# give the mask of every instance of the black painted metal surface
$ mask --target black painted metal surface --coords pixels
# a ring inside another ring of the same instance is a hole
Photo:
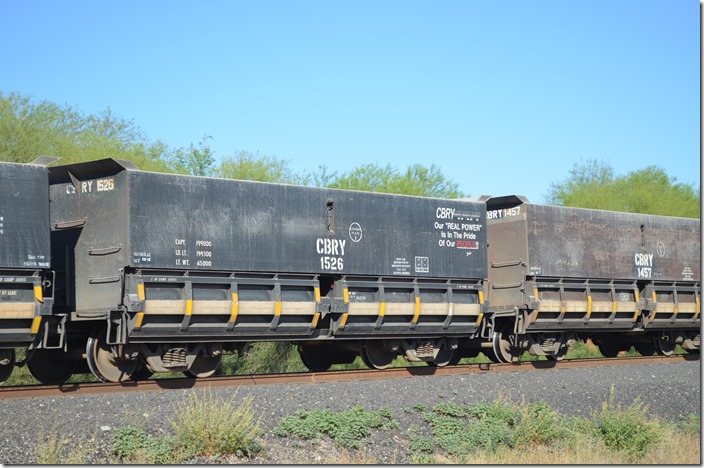
[[[152,270],[248,272],[451,278],[486,278],[486,228],[485,205],[481,203],[294,186],[142,172],[129,163],[109,159],[51,168],[52,227],[56,233],[75,231],[75,260],[76,288],[90,290],[86,297],[77,299],[77,308],[99,308],[106,304],[119,304],[120,277],[125,268]]]
[[[0,163],[0,269],[41,269],[50,267],[50,239],[48,230],[49,220],[48,169],[44,167],[22,164]]]
[[[496,197],[487,202],[487,212],[490,234],[489,243],[496,235],[497,241],[490,251],[490,262],[499,263],[520,260],[525,263],[526,276],[619,279],[628,280],[700,282],[700,220],[691,219],[524,203],[517,197]]]

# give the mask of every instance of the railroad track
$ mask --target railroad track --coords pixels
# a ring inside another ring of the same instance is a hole
[[[698,361],[701,357],[697,354],[685,354],[668,356],[641,356],[625,358],[595,358],[554,361],[527,361],[509,364],[484,363],[439,367],[424,366],[391,368],[384,370],[362,370],[246,375],[220,376],[200,379],[184,378],[170,378],[121,383],[71,383],[58,386],[40,385],[12,386],[0,387],[0,399],[52,398],[56,397],[141,391],[165,391],[181,389],[213,387],[226,387],[343,382],[363,380],[378,380],[427,376],[442,376],[479,374],[495,372],[517,372],[543,370],[666,363],[674,363],[686,361]]]

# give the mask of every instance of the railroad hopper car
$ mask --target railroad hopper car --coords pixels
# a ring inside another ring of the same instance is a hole
[[[42,317],[51,314],[51,289],[49,219],[48,172],[46,165],[51,159],[40,159],[31,164],[0,163],[0,383],[6,382],[15,366],[15,348],[28,348],[41,335]],[[58,346],[60,343],[44,343],[45,347]]]
[[[493,355],[503,362],[515,361],[524,350],[553,359],[561,359],[574,338],[591,339],[605,356],[610,357],[633,346],[643,355],[671,355],[677,343],[690,353],[700,353],[700,220],[532,204],[520,196],[489,197],[487,205],[490,316],[493,320],[492,335]]]
[[[196,377],[210,375],[217,369],[223,352],[242,350],[248,342],[274,340],[296,342],[305,365],[317,371],[361,356],[370,367],[385,368],[397,355],[441,366],[477,352],[478,337],[489,333],[484,321],[487,268],[485,203],[326,189],[145,172],[126,161],[107,159],[50,168],[52,266],[56,273],[54,314],[47,320],[47,339],[67,343],[64,352],[53,352],[33,373],[41,381],[59,383],[80,370],[80,361],[85,354],[89,369],[104,382],[148,377],[153,372],[181,371]]]

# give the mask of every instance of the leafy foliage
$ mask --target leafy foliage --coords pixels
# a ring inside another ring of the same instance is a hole
[[[442,198],[460,198],[464,196],[457,184],[447,179],[442,173],[439,167],[433,164],[428,168],[417,164],[409,167],[403,172],[390,165],[382,166],[375,164],[367,164],[340,176],[336,173],[328,174],[325,168],[320,168],[320,175],[312,178],[321,186],[342,189],[378,192]]]
[[[236,392],[228,399],[217,398],[209,388],[201,392],[193,391],[176,407],[175,418],[169,420],[176,433],[158,437],[149,435],[142,428],[131,426],[117,428],[113,436],[112,452],[123,462],[143,464],[179,464],[199,456],[214,456],[226,454],[249,457],[263,450],[256,437],[260,434],[259,422],[255,421],[252,409],[252,397],[238,401]]]
[[[143,429],[132,426],[117,428],[113,436],[112,452],[123,460],[143,464],[172,464],[180,461],[175,451],[176,445],[174,436],[156,437],[147,434]]]
[[[288,162],[272,156],[261,155],[259,152],[253,153],[245,151],[240,151],[234,156],[226,157],[218,168],[214,170],[214,175],[222,178],[246,180],[265,182],[296,184],[304,184],[308,181],[308,177],[297,174],[290,166]]]
[[[189,396],[176,407],[176,418],[171,421],[172,426],[175,430],[175,436],[176,444],[189,454],[206,456],[222,454],[235,454],[239,456],[252,456],[262,449],[256,438],[260,432],[259,422],[255,418],[252,408],[252,397],[238,400],[237,391],[228,399],[222,399],[215,396],[209,388],[201,392],[190,392]]]
[[[213,139],[209,136],[204,136],[199,143],[197,147],[191,143],[187,149],[183,148],[175,150],[169,158],[172,165],[177,172],[190,175],[199,176],[209,176],[213,174],[215,161],[214,150],[209,146],[208,141]]]
[[[388,408],[382,408],[376,411],[366,411],[363,407],[356,406],[347,410],[339,412],[334,412],[327,409],[317,409],[310,411],[299,411],[281,420],[274,430],[275,434],[284,437],[291,435],[305,439],[313,439],[325,434],[334,439],[340,446],[358,449],[362,443],[367,441],[367,437],[371,435],[371,428],[388,429],[396,426],[392,413]]]
[[[59,165],[104,158],[130,159],[142,169],[155,171],[170,172],[171,170],[165,159],[168,154],[168,147],[162,142],[151,142],[133,122],[116,116],[108,109],[98,115],[85,115],[70,106],[61,106],[44,101],[35,104],[31,98],[14,93],[6,94],[0,92],[0,160],[5,161],[23,163],[30,162],[42,155],[57,156],[61,157]]]
[[[593,415],[596,435],[604,442],[607,447],[619,451],[624,451],[634,457],[642,456],[662,439],[662,428],[659,421],[646,419],[648,408],[638,397],[628,408],[623,409],[620,404],[615,404],[615,391],[612,385],[608,402],[603,402],[601,412]]]
[[[700,189],[687,184],[677,182],[676,178],[668,176],[664,170],[656,166],[649,166],[643,169],[632,171],[623,176],[616,176],[612,167],[606,163],[591,160],[575,164],[566,179],[552,184],[547,197],[548,203],[567,206],[672,216],[699,218],[699,209]]]

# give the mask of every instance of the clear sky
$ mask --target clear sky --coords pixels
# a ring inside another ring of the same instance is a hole
[[[59,104],[68,104],[88,115],[110,108],[118,116],[133,120],[151,140],[162,140],[174,147],[188,146],[208,134],[219,158],[243,149],[288,160],[295,170],[316,170],[321,164],[341,173],[367,163],[391,164],[402,169],[411,164],[436,165],[470,195],[521,193],[540,203],[551,182],[565,179],[574,162],[591,159],[609,162],[619,174],[657,164],[681,182],[700,184],[700,4],[698,0],[485,1],[341,0],[72,1],[0,0],[0,91],[20,93]]]

